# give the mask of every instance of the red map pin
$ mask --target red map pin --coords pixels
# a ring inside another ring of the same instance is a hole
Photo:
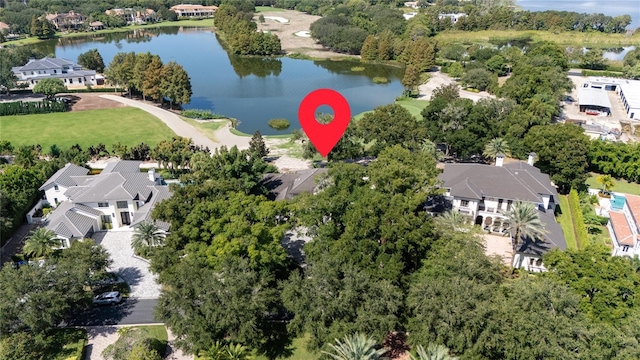
[[[311,142],[322,156],[326,157],[338,142],[348,127],[351,117],[349,104],[345,98],[339,93],[330,89],[318,89],[308,94],[302,101],[299,108],[298,116],[301,126]],[[333,110],[334,114],[333,120],[328,124],[322,124],[317,121],[315,117],[315,110],[322,105],[330,106]]]

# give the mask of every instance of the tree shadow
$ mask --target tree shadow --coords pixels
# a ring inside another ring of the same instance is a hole
[[[69,326],[93,326],[116,325],[126,317],[132,314],[134,308],[138,301],[137,299],[129,298],[124,300],[119,304],[115,305],[95,306],[74,311],[68,317],[67,322]]]
[[[287,358],[293,355],[292,339],[286,328],[286,322],[267,322],[265,326],[264,333],[269,335],[268,336],[265,343],[258,348],[258,353],[269,359]]]
[[[118,276],[124,280],[129,286],[133,286],[138,285],[143,277],[142,273],[138,268],[134,267],[128,267],[124,268],[118,268],[115,272]]]

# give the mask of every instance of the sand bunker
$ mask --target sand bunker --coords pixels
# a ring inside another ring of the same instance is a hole
[[[293,34],[296,36],[303,37],[311,37],[311,35],[310,31],[299,31]]]
[[[270,16],[266,16],[263,18],[268,19],[270,19],[276,21],[280,23],[289,23],[289,19],[283,18],[284,17]]]

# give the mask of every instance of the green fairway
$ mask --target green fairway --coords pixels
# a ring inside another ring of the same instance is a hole
[[[267,6],[256,6],[256,11],[257,13],[268,12],[283,12],[284,10],[285,9],[278,8],[274,8]]]
[[[403,100],[396,101],[396,104],[400,105],[407,109],[416,119],[421,120],[422,118],[421,112],[429,103],[429,101],[416,99],[407,99]]]
[[[41,114],[0,117],[0,132],[2,140],[10,141],[13,146],[40,144],[44,152],[48,151],[49,147],[54,144],[63,149],[78,143],[83,149],[103,142],[108,148],[118,142],[128,146],[134,146],[143,142],[153,147],[162,140],[170,138],[176,134],[157,118],[140,109],[128,107],[119,108],[81,111],[76,112]]]
[[[567,245],[568,250],[577,250],[577,240],[574,229],[573,220],[570,210],[567,196],[561,195],[559,197],[560,214],[557,218],[558,223],[561,225],[565,238]]]
[[[640,195],[640,184],[636,183],[631,183],[626,181],[622,179],[615,179],[615,186],[610,191],[632,194],[636,195]],[[587,184],[589,188],[602,189],[602,185],[597,182],[597,178],[601,174],[591,173],[589,178],[586,180],[586,184]]]

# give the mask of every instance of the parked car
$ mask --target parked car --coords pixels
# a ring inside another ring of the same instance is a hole
[[[122,301],[122,297],[120,293],[116,291],[112,291],[114,292],[106,292],[98,295],[94,297],[93,302],[94,305],[108,305],[117,304],[121,302]]]

